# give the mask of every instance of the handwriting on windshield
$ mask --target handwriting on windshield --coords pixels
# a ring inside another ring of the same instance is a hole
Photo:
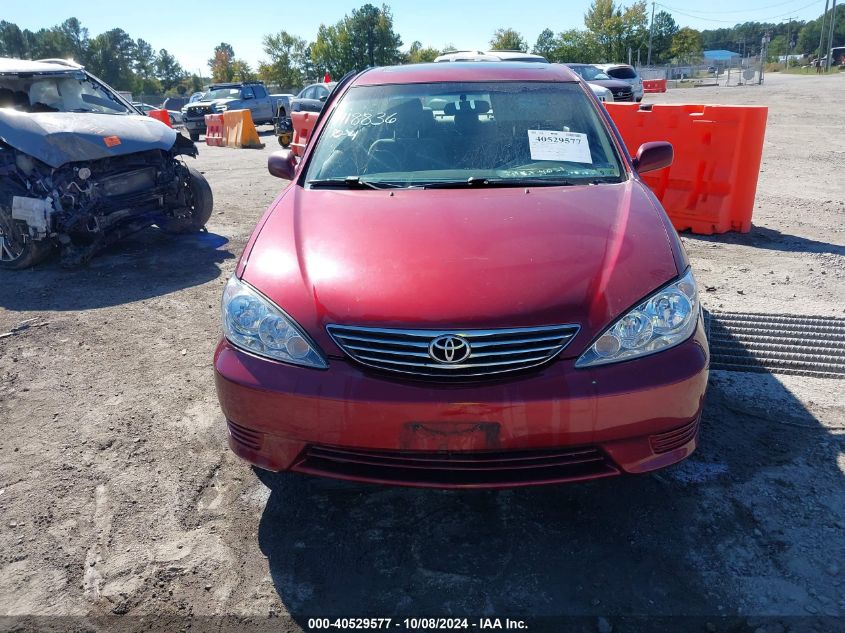
[[[374,127],[396,123],[398,117],[396,113],[374,112],[357,112],[344,114],[338,121],[338,127],[332,131],[332,137],[337,138],[344,136],[354,136],[359,129],[366,127]]]

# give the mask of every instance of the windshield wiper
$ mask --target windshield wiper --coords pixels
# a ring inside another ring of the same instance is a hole
[[[312,179],[305,182],[312,188],[339,188],[362,189],[380,189],[393,188],[396,186],[386,183],[378,183],[362,179],[358,176],[348,176],[344,178]]]
[[[473,176],[466,180],[444,181],[435,181],[416,185],[428,189],[436,189],[476,187],[512,187],[573,186],[580,183],[565,179],[521,178],[491,178],[477,177]]]

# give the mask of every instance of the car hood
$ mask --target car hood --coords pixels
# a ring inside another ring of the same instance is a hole
[[[236,98],[222,98],[220,99],[199,101],[188,104],[187,105],[188,108],[199,107],[209,107],[215,104],[224,104],[240,100]]]
[[[607,79],[605,80],[589,80],[588,84],[590,83],[604,87],[610,89],[630,88],[631,84],[621,80],[613,79]]]
[[[437,328],[485,328],[577,324],[582,328],[566,354],[577,354],[618,315],[679,274],[661,212],[651,202],[641,182],[634,181],[594,186],[450,190],[307,190],[291,185],[267,218],[242,269],[242,277],[296,319],[330,354],[338,351],[325,332],[325,325],[334,323],[389,327]]]
[[[13,147],[55,168],[70,162],[89,161],[154,149],[170,150],[177,141],[175,131],[159,121],[143,115],[111,115],[107,114],[51,112],[47,113],[29,113],[0,108],[0,140]]]

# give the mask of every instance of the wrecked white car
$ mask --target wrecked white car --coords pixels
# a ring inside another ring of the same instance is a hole
[[[160,122],[145,116],[105,84],[75,64],[58,60],[34,61],[0,58],[0,269],[22,269],[38,263],[59,247],[64,265],[82,264],[98,250],[133,232],[156,224],[165,231],[180,233],[202,230],[211,216],[213,201],[210,187],[200,172],[184,164],[182,155],[197,156],[195,143]]]

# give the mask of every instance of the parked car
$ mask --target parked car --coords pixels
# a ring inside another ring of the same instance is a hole
[[[466,51],[457,51],[446,53],[435,58],[434,62],[451,62],[474,61],[509,61],[530,62],[549,63],[547,58],[540,55],[518,51],[506,50],[499,50],[483,51],[470,50]]]
[[[435,62],[499,61],[545,63],[550,62],[543,56],[515,51],[457,51],[452,53],[448,53],[435,58]],[[598,99],[602,102],[614,102],[613,93],[607,88],[590,82],[589,86]]]
[[[182,113],[179,111],[167,110],[169,118],[172,127],[175,127],[184,125],[184,121]],[[163,106],[159,107],[144,103],[138,102],[132,102],[131,105],[145,115],[149,115],[150,111],[163,109]]]
[[[695,280],[676,230],[639,174],[670,165],[673,151],[669,143],[647,143],[630,159],[604,111],[573,72],[558,64],[493,63],[434,64],[369,69],[341,82],[329,98],[300,162],[288,149],[277,152],[267,161],[270,173],[290,181],[255,229],[222,296],[223,333],[214,360],[218,398],[228,423],[230,448],[259,468],[391,484],[446,487],[504,487],[572,481],[655,470],[680,461],[695,450],[708,373],[708,352]]]
[[[101,248],[134,231],[156,224],[170,233],[202,230],[212,213],[212,192],[202,173],[183,164],[182,155],[197,156],[195,144],[157,120],[141,115],[131,104],[81,66],[67,62],[50,62],[0,58],[0,269],[22,269],[38,263],[59,247],[64,264],[75,264],[86,260]]]
[[[280,100],[277,106],[276,113],[273,120],[274,132],[280,144],[286,148],[290,145],[293,133],[293,126],[289,113],[298,111],[315,112],[320,112],[325,102],[337,84],[336,82],[310,84],[304,87],[295,97],[291,97],[286,101]]]
[[[189,97],[167,97],[161,106],[169,111],[175,111],[180,112],[183,107],[189,103]]]
[[[642,79],[637,72],[635,68],[627,64],[596,64],[596,67],[603,71],[612,79],[623,81],[632,86],[634,98],[638,102],[642,101],[644,94],[644,88]]]
[[[621,80],[613,79],[595,66],[587,64],[567,64],[565,65],[579,75],[587,83],[600,86],[611,91],[614,101],[634,101],[634,92],[632,86],[626,82]]]
[[[262,82],[246,82],[244,83],[223,83],[211,85],[201,99],[185,106],[183,113],[186,128],[192,140],[196,141],[206,131],[205,114],[217,114],[230,110],[249,109],[254,125],[273,124],[274,110],[273,102]]]

